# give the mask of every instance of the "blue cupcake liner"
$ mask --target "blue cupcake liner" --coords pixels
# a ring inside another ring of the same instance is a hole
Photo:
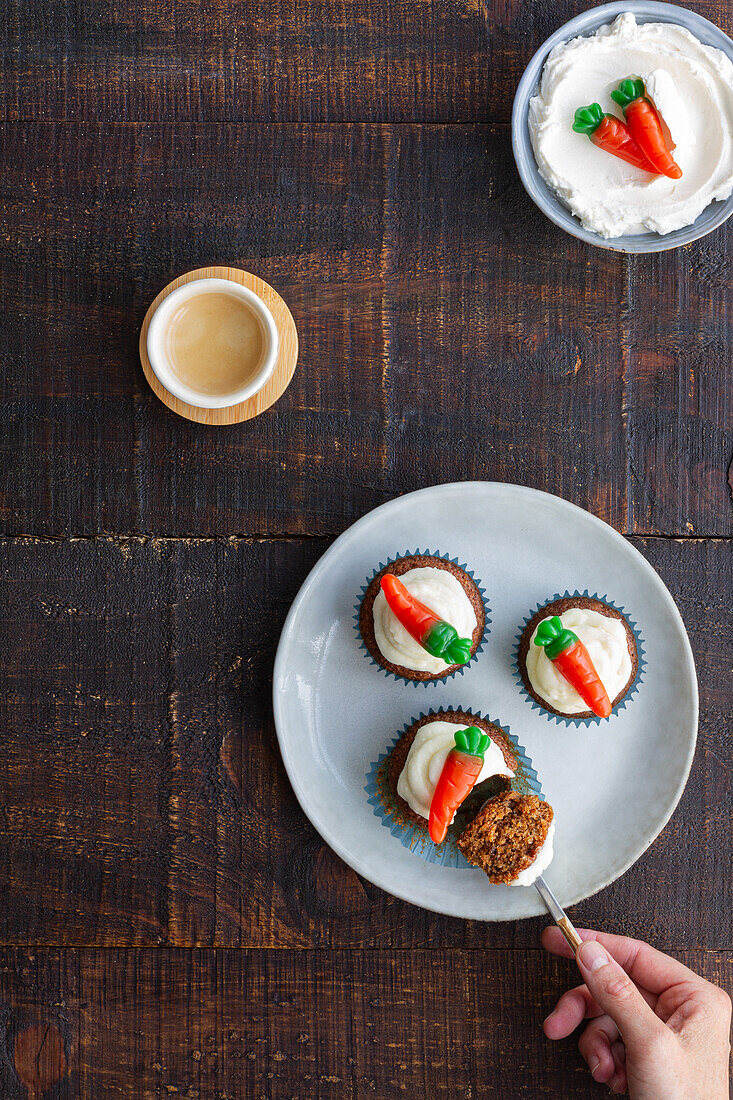
[[[373,666],[380,670],[388,678],[392,678],[396,681],[412,684],[416,686],[426,686],[445,683],[457,675],[462,675],[478,658],[483,649],[490,629],[491,615],[484,588],[465,564],[461,564],[457,558],[451,558],[437,551],[419,550],[409,551],[387,558],[386,562],[381,562],[362,586],[359,597],[354,606],[355,612],[353,617],[360,648]],[[402,559],[416,556],[428,556],[442,559],[456,566],[468,575],[476,586],[482,601],[485,613],[484,631],[475,652],[466,664],[460,666],[451,673],[426,680],[416,680],[400,676],[385,668],[375,660],[363,640],[360,629],[360,608],[367,590],[374,577],[391,564]]]
[[[370,766],[365,787],[369,802],[380,821],[401,844],[429,863],[466,870],[473,869],[455,844],[461,829],[454,824],[449,827],[445,842],[436,846],[429,837],[427,820],[424,827],[419,826],[403,815],[388,779],[389,757],[400,739],[414,723],[428,717],[437,717],[449,710],[461,711],[495,725],[504,733],[515,752],[518,772],[511,781],[511,788],[525,794],[534,794],[545,800],[541,785],[531,759],[524,748],[507,727],[476,709],[459,705],[428,710],[412,718],[394,738],[385,751]]]
[[[591,726],[610,721],[613,716],[626,707],[638,690],[643,679],[646,666],[644,643],[636,622],[631,620],[624,607],[617,604],[606,595],[590,594],[587,589],[581,592],[577,591],[571,593],[567,590],[562,594],[558,593],[538,604],[524,620],[517,633],[514,655],[514,677],[518,684],[521,693],[529,702],[534,710],[538,710],[551,720],[567,726]],[[578,718],[556,715],[542,706],[530,695],[525,686],[520,669],[519,658],[519,650],[523,634],[531,619],[544,607],[559,599],[587,598],[597,600],[613,608],[623,615],[635,638],[637,653],[637,672],[632,684],[620,702],[613,707],[612,714],[606,719],[596,716],[588,718]]]

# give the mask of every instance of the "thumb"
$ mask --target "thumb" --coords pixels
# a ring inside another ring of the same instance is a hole
[[[666,1030],[664,1025],[649,1006],[631,979],[600,943],[594,940],[587,940],[579,947],[576,958],[579,968],[591,995],[603,1011],[616,1023],[627,1047],[640,1049],[647,1046],[651,1037],[659,1030]]]

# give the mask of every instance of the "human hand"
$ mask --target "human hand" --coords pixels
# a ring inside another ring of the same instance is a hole
[[[677,961],[642,942],[580,928],[579,933],[583,941],[576,958],[585,983],[564,993],[542,1027],[550,1040],[568,1037],[583,1020],[589,1020],[578,1043],[595,1081],[607,1084],[616,1093],[628,1092],[632,1100],[729,1100],[731,997]],[[542,945],[553,954],[572,958],[572,951],[558,927],[547,927],[542,934]]]

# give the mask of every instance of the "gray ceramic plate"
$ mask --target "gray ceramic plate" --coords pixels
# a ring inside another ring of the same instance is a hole
[[[549,53],[557,45],[575,37],[589,35],[624,12],[633,12],[638,22],[673,22],[687,29],[704,43],[720,49],[733,59],[733,42],[714,24],[693,12],[675,5],[647,0],[621,0],[590,9],[563,25],[541,46],[528,65],[518,85],[514,101],[512,119],[512,140],[514,156],[523,185],[532,199],[548,218],[573,236],[599,247],[629,253],[650,253],[672,249],[699,239],[723,223],[733,212],[733,197],[710,204],[691,225],[662,236],[650,233],[606,239],[585,228],[547,185],[538,171],[531,144],[528,123],[529,101],[537,92],[543,67]]]
[[[535,762],[545,792],[556,811],[556,855],[546,877],[563,904],[570,905],[610,884],[638,859],[669,819],[683,791],[694,752],[697,724],[697,687],[692,655],[682,620],[667,589],[646,560],[608,525],[564,500],[527,488],[496,483],[469,482],[431,487],[393,500],[360,519],[331,546],[306,579],[286,619],[276,658],[273,689],[275,721],[285,767],[302,808],[322,837],[355,871],[391,893],[421,906],[460,917],[497,920],[527,917],[544,911],[534,888],[491,887],[480,870],[437,867],[401,846],[375,816],[364,792],[367,769],[407,720],[430,707],[473,707],[510,726]],[[361,586],[381,560],[415,548],[438,550],[466,562],[485,586],[493,623],[482,653],[465,674],[440,684],[414,685],[387,679],[359,649],[352,615]],[[518,626],[537,603],[567,588],[605,594],[628,610],[644,637],[647,664],[644,681],[627,707],[603,725],[577,728],[559,725],[531,706],[514,681],[513,649]]]

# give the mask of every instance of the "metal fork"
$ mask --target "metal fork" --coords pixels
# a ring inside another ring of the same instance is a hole
[[[534,883],[550,915],[560,929],[571,948],[575,954],[583,942],[541,874]]]
[[[544,903],[549,914],[560,929],[571,948],[575,954],[583,942],[542,875],[534,879],[534,884]],[[489,798],[481,804],[479,814],[491,799]]]

